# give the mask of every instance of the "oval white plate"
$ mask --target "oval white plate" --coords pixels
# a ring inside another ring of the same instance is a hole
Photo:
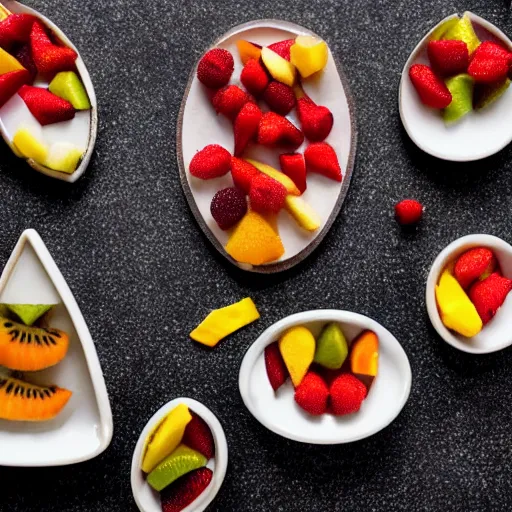
[[[28,164],[37,171],[54,178],[72,183],[79,179],[85,171],[90,161],[96,141],[98,120],[96,95],[87,69],[77,49],[61,30],[47,18],[35,10],[12,0],[2,0],[3,5],[11,12],[31,14],[39,18],[43,24],[52,30],[64,44],[77,52],[76,67],[89,97],[91,105],[91,110],[78,112],[72,120],[41,127],[38,121],[31,113],[19,95],[15,94],[0,110],[0,131],[5,141],[11,146],[14,135],[21,125],[32,127],[36,130],[41,130],[46,143],[61,142],[70,142],[84,149],[83,159],[76,170],[70,174],[52,170],[38,163],[31,159],[27,160]],[[46,87],[48,83],[43,83],[36,78],[36,86]]]
[[[217,494],[223,482],[227,468],[228,458],[228,450],[226,438],[221,424],[214,414],[204,405],[193,399],[182,397],[169,402],[158,410],[151,418],[143,430],[135,448],[133,455],[131,469],[131,485],[134,498],[138,507],[141,512],[162,512],[160,494],[152,489],[147,483],[143,473],[140,468],[143,447],[146,437],[152,429],[168,412],[181,403],[185,404],[206,422],[211,430],[215,444],[215,456],[208,462],[207,467],[213,471],[213,476],[209,485],[197,499],[185,508],[182,512],[202,512],[213,500]]]
[[[512,279],[512,246],[501,239],[492,235],[480,234],[473,234],[458,239],[446,247],[437,257],[431,267],[426,286],[426,302],[428,314],[432,324],[440,336],[449,344],[462,351],[475,354],[484,354],[498,351],[512,345],[512,293],[509,293],[504,303],[495,316],[476,336],[469,338],[460,335],[446,328],[442,322],[438,311],[435,293],[436,285],[444,268],[463,253],[474,247],[486,247],[492,250],[496,256],[500,265],[502,273],[507,278]]]
[[[409,136],[420,149],[436,157],[451,161],[472,161],[482,159],[497,153],[512,141],[512,86],[490,106],[478,112],[474,111],[464,117],[461,121],[450,126],[445,124],[439,111],[425,106],[421,102],[409,78],[409,68],[416,63],[429,64],[426,50],[430,36],[439,25],[458,15],[454,14],[444,19],[427,33],[412,52],[403,69],[399,91],[399,107],[401,120]],[[512,43],[506,35],[491,23],[468,11],[468,14],[480,39],[500,42],[512,51]]]
[[[38,423],[0,421],[0,466],[55,466],[71,464],[91,459],[103,452],[109,446],[113,432],[112,413],[102,372],[94,344],[82,314],[66,282],[37,232],[33,230],[26,230],[20,238],[0,278],[0,303],[58,304],[51,311],[51,326],[64,330],[70,337],[69,351],[64,360],[54,367],[35,373],[27,373],[27,380],[39,384],[55,384],[73,391],[73,395],[63,410],[54,420]]]
[[[401,411],[409,396],[412,377],[408,358],[400,344],[390,332],[377,322],[360,314],[338,310],[315,310],[292,315],[281,320],[270,327],[257,339],[247,352],[240,367],[239,384],[240,392],[245,405],[257,420],[270,430],[284,437],[297,441],[315,444],[338,444],[351,442],[371,436],[389,425]],[[307,414],[294,402],[294,390],[289,378],[276,394],[269,383],[265,367],[264,352],[266,346],[278,340],[281,334],[289,328],[296,325],[306,325],[317,338],[322,327],[329,322],[338,322],[350,344],[365,328],[373,331],[379,336],[379,371],[359,412],[343,417],[338,417],[328,414],[317,417]]]
[[[322,225],[316,232],[310,233],[300,228],[287,212],[281,211],[278,217],[279,232],[286,252],[280,260],[266,265],[254,267],[236,262],[225,252],[224,247],[228,240],[228,233],[219,228],[210,213],[210,203],[215,193],[222,188],[233,185],[230,173],[218,179],[203,181],[190,176],[188,168],[194,154],[208,144],[218,143],[232,153],[234,148],[233,130],[232,123],[223,116],[217,116],[209,98],[207,91],[196,78],[197,64],[193,67],[180,110],[177,132],[177,155],[182,187],[193,214],[202,230],[218,251],[232,263],[246,270],[264,273],[278,272],[296,265],[312,252],[326,235],[340,210],[348,190],[354,164],[356,145],[356,134],[354,106],[348,84],[340,67],[329,51],[329,59],[326,68],[318,80],[305,80],[303,84],[305,90],[316,102],[329,108],[334,116],[333,128],[326,141],[335,148],[343,173],[342,184],[316,174],[308,174],[308,187],[303,197],[321,217]],[[242,67],[236,45],[236,40],[243,39],[263,45],[285,39],[294,38],[299,34],[313,34],[305,28],[288,22],[273,20],[258,20],[235,27],[216,41],[213,46],[227,49],[234,55],[235,67],[231,83],[240,85],[239,77]],[[255,145],[244,155],[269,164],[279,170],[279,150],[271,150]],[[295,125],[300,126],[294,110],[288,117]],[[308,141],[296,151],[302,152]]]

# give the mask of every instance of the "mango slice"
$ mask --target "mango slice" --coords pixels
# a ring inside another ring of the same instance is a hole
[[[244,159],[249,163],[255,167],[261,172],[274,179],[283,185],[286,189],[288,193],[296,196],[300,196],[301,192],[292,180],[286,175],[283,172],[279,171],[268,165],[251,159]]]
[[[287,195],[285,199],[285,208],[299,225],[299,226],[308,231],[316,231],[321,225],[321,220],[317,213],[313,209],[313,208],[300,197],[291,195]]]
[[[70,102],[76,110],[87,110],[91,108],[91,105],[85,88],[77,74],[72,71],[65,71],[57,73],[57,74],[50,83],[48,88],[50,92]]]
[[[377,335],[371,331],[365,331],[352,343],[350,357],[351,371],[356,374],[366,375],[375,377],[378,374],[379,344]]]
[[[445,270],[442,274],[436,289],[436,298],[442,322],[448,328],[466,337],[472,337],[479,333],[483,326],[482,321],[475,307],[463,289],[455,278],[449,271]]]
[[[4,50],[5,49],[0,48],[0,75],[13,71],[25,69],[21,63],[14,57]]]
[[[48,155],[48,148],[46,144],[37,138],[31,130],[27,128],[20,128],[14,136],[13,143],[19,152],[27,159],[32,159],[40,164],[44,165]]]
[[[198,342],[211,347],[215,346],[218,342],[230,334],[251,323],[260,318],[259,312],[251,298],[245,298],[237,303],[212,311],[199,326],[190,333],[190,337]]]
[[[294,386],[297,387],[302,381],[314,359],[316,344],[313,334],[305,327],[301,326],[293,327],[286,331],[279,341],[279,348],[289,373]]]
[[[437,41],[441,39],[445,34],[449,30],[459,23],[460,18],[456,17],[446,21],[438,26],[433,32],[430,37],[428,41]]]
[[[296,70],[294,65],[270,49],[265,47],[261,52],[261,58],[270,75],[276,80],[289,86],[293,86],[296,78]]]
[[[463,14],[465,15],[455,24],[449,27],[442,37],[443,40],[461,40],[467,43],[469,54],[471,55],[481,43],[476,34],[469,18],[467,14]]]
[[[241,61],[244,65],[251,59],[259,60],[261,55],[261,47],[258,46],[248,41],[244,40],[237,40],[237,46]]]
[[[64,142],[55,142],[50,146],[46,160],[44,161],[44,165],[51,169],[69,174],[73,173],[77,168],[80,161],[83,155],[83,151],[72,143]]]
[[[329,369],[339,369],[343,364],[348,354],[348,345],[345,337],[341,329],[338,324],[333,323],[326,326],[323,330],[316,344],[316,352],[313,361]]]
[[[328,47],[325,42],[312,36],[306,36],[302,35],[297,37],[294,44],[290,47],[290,60],[299,72],[302,78],[306,78],[317,72],[322,70],[326,66],[328,59]]]

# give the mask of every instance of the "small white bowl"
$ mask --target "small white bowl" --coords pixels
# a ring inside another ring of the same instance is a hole
[[[456,333],[445,327],[440,317],[435,296],[435,288],[445,267],[469,249],[476,247],[486,247],[492,250],[497,258],[503,275],[512,280],[512,246],[498,237],[485,234],[473,234],[458,239],[446,247],[436,258],[430,270],[426,287],[426,302],[428,314],[432,324],[440,336],[448,343],[459,350],[474,354],[485,354],[495,352],[512,345],[512,292],[508,296],[504,303],[495,316],[488,324],[484,326],[480,333],[470,339]]]
[[[213,435],[215,446],[215,456],[208,461],[207,467],[213,471],[213,476],[209,485],[198,498],[185,508],[182,512],[202,512],[213,500],[217,494],[223,482],[227,468],[228,458],[228,450],[226,438],[222,427],[218,419],[206,406],[191,398],[181,397],[169,402],[158,410],[147,423],[140,436],[133,454],[131,470],[131,484],[133,496],[138,507],[141,512],[161,512],[160,494],[152,489],[146,481],[144,474],[140,468],[143,447],[146,437],[158,422],[171,410],[181,403],[185,404],[207,423]]]
[[[444,19],[424,36],[411,54],[403,69],[399,90],[399,104],[400,116],[405,129],[412,140],[420,149],[438,158],[450,161],[473,161],[488,157],[498,152],[512,141],[512,86],[495,103],[478,112],[472,112],[450,127],[445,124],[439,111],[423,105],[409,77],[409,69],[414,64],[429,64],[426,48],[431,34],[443,23],[458,16],[454,14]],[[512,51],[512,42],[502,31],[486,20],[470,12],[467,12],[480,39],[499,42]]]
[[[292,315],[281,320],[270,327],[256,340],[246,353],[240,369],[239,380],[240,393],[246,406],[254,417],[268,429],[286,438],[301,442],[315,444],[335,444],[348,443],[371,436],[389,425],[398,415],[407,401],[410,391],[412,378],[410,365],[406,354],[398,341],[390,332],[377,322],[365,316],[347,311],[333,310],[315,310]],[[278,340],[281,334],[292,326],[305,325],[317,337],[324,325],[331,322],[339,323],[349,344],[365,329],[374,331],[379,339],[379,371],[359,412],[342,417],[325,414],[318,417],[307,414],[294,402],[294,390],[290,379],[275,393],[269,382],[265,367],[264,352],[266,346]]]

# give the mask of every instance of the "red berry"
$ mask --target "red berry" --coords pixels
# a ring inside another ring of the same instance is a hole
[[[267,103],[271,110],[283,116],[287,115],[294,107],[296,103],[295,95],[292,88],[285,84],[275,81],[274,81],[269,84],[265,90],[263,97],[266,103]]]
[[[483,247],[477,247],[466,252],[457,259],[454,269],[454,276],[462,287],[466,289],[476,280],[488,277],[495,269],[497,265],[496,258],[491,250]]]
[[[477,281],[471,288],[469,292],[469,297],[471,301],[475,306],[480,317],[484,325],[488,323],[495,315],[505,300],[512,287],[512,280],[506,278],[499,274],[499,272],[495,272],[482,281]]]
[[[254,102],[253,98],[239,87],[235,85],[230,85],[221,89],[213,96],[212,101],[214,108],[218,114],[222,114],[234,121],[242,108],[247,102]]]
[[[273,51],[286,60],[290,61],[290,49],[295,43],[295,39],[289,39],[274,43],[268,46],[269,49]]]
[[[187,425],[182,439],[182,443],[204,455],[208,459],[212,458],[215,454],[215,445],[212,433],[206,421],[191,410],[192,420]]]
[[[245,65],[241,73],[240,79],[245,88],[253,95],[257,96],[261,95],[266,88],[269,81],[268,75],[263,67],[257,59],[249,59]]]
[[[211,469],[204,467],[188,473],[179,478],[161,491],[161,498],[162,512],[180,512],[200,496],[210,483],[214,474]]]
[[[265,353],[264,351],[266,371],[271,385],[275,392],[284,382],[285,382],[288,376],[288,372],[282,356],[277,341],[265,347]]]
[[[410,78],[422,102],[427,106],[439,109],[445,108],[452,102],[452,95],[442,80],[436,76],[430,67],[422,64],[416,64],[410,67],[409,74]]]
[[[235,185],[237,187],[247,194],[249,194],[251,183],[253,178],[261,173],[254,166],[245,160],[234,157],[232,157],[231,162],[231,168],[232,178]]]
[[[243,153],[250,141],[252,141],[255,137],[259,128],[259,123],[262,117],[262,113],[258,106],[254,103],[249,102],[244,105],[236,117],[234,125],[234,132],[235,146],[234,153],[236,157]]]
[[[230,52],[224,49],[217,48],[209,50],[201,59],[198,65],[197,74],[198,79],[206,86],[213,89],[217,89],[226,85],[230,79],[234,69],[234,62],[233,57]]]
[[[194,156],[189,166],[190,174],[203,180],[216,178],[224,175],[230,171],[231,165],[231,155],[226,149],[219,145],[215,144],[208,145],[197,153]]]
[[[279,182],[262,173],[260,173],[252,179],[249,193],[251,208],[255,211],[264,214],[277,214],[284,205],[287,192],[286,188]]]
[[[334,148],[325,142],[317,142],[309,145],[305,150],[304,155],[307,171],[321,174],[340,183],[342,180],[342,171]]]
[[[423,212],[423,206],[418,201],[410,199],[405,199],[395,205],[395,213],[397,221],[402,225],[412,225],[418,223],[421,219]]]
[[[302,129],[306,138],[312,142],[319,142],[324,140],[330,133],[333,125],[333,115],[327,107],[318,105],[307,96],[302,96],[297,102],[297,110]]]
[[[282,172],[292,180],[302,194],[307,189],[306,176],[306,165],[304,155],[297,153],[292,154],[281,154],[279,158],[280,160],[280,165]]]
[[[213,198],[211,204],[211,214],[221,229],[226,230],[232,227],[243,218],[247,211],[247,203],[245,194],[239,189],[235,187],[230,187],[218,191]]]
[[[356,412],[360,409],[361,405],[367,394],[367,390],[364,384],[352,374],[345,373],[335,378],[330,387],[331,406],[332,412],[336,415],[344,415]]]
[[[301,131],[292,124],[288,119],[273,112],[266,112],[261,118],[258,131],[258,143],[262,145],[270,147],[281,146],[286,146],[294,149],[299,147],[303,143],[304,137]]]
[[[309,371],[295,390],[295,401],[300,407],[310,414],[315,415],[320,415],[326,412],[329,394],[329,390],[324,380],[317,374],[312,371]]]
[[[433,68],[442,76],[450,76],[466,72],[469,64],[469,54],[467,45],[464,41],[456,40],[438,40],[429,42],[427,51],[429,59]]]

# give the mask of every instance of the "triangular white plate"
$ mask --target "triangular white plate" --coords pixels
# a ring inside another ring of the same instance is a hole
[[[51,326],[64,330],[71,337],[68,354],[61,363],[44,371],[27,374],[27,380],[34,383],[55,384],[73,391],[73,395],[63,411],[53,420],[40,423],[12,422],[0,420],[0,466],[54,466],[71,464],[91,459],[103,452],[109,446],[113,432],[113,420],[107,392],[102,372],[94,344],[82,314],[66,282],[39,235],[35,230],[30,229],[23,232],[0,278],[0,303],[25,303],[58,304],[51,312]]]

